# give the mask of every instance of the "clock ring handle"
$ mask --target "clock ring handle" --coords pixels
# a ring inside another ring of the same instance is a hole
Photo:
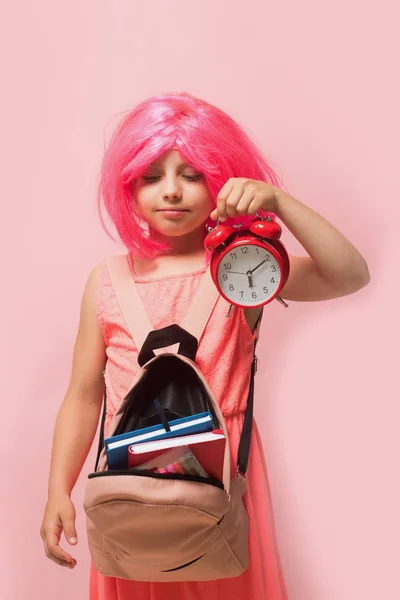
[[[214,227],[210,226],[207,226],[207,232],[210,233],[219,227],[220,223],[220,219],[221,218],[217,217],[215,226]],[[232,229],[236,229],[242,227],[243,225],[243,223],[236,223],[232,225],[231,224]]]
[[[209,225],[207,227],[207,232],[210,233],[219,227],[220,223],[220,219],[221,218],[217,217],[215,226],[214,227]]]
[[[256,212],[256,217],[261,220],[264,221],[271,221],[273,220],[271,216],[269,215],[268,215],[265,217],[264,217],[258,212]]]

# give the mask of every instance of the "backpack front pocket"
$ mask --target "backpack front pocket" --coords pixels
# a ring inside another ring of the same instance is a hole
[[[147,568],[151,567],[163,571],[179,568],[202,556],[220,537],[218,525],[229,508],[228,495],[218,485],[207,483],[208,480],[191,476],[150,474],[146,475],[126,471],[118,473],[110,471],[91,475],[88,483],[84,505],[86,513],[91,525],[102,538],[102,546],[114,555],[115,560],[122,559]]]

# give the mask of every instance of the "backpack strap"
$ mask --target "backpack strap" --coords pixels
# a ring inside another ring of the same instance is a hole
[[[253,421],[254,401],[255,376],[257,369],[257,364],[256,347],[259,335],[259,331],[263,314],[263,310],[262,310],[257,320],[255,327],[255,334],[253,355],[253,359],[251,367],[250,380],[247,404],[239,445],[237,459],[237,473],[244,478],[247,470],[248,462],[250,451],[251,438]]]
[[[248,462],[250,451],[251,438],[253,421],[254,397],[254,385],[255,375],[257,368],[257,357],[254,355],[251,367],[251,372],[247,407],[245,413],[239,445],[237,459],[237,473],[244,478],[247,470]]]
[[[139,350],[142,346],[149,332],[154,329],[145,310],[133,279],[127,256],[125,255],[117,255],[106,259],[106,262],[114,290],[118,300],[122,312],[133,340]]]
[[[196,338],[200,342],[206,326],[210,318],[219,295],[216,287],[212,279],[210,267],[208,267],[199,286],[196,294],[190,306],[182,327]]]
[[[113,286],[132,338],[138,349],[140,350],[149,334],[154,329],[143,305],[135,284],[127,255],[118,255],[107,259],[107,264]],[[210,268],[207,268],[189,310],[182,327],[196,338],[199,342],[203,334],[219,295],[211,277]]]

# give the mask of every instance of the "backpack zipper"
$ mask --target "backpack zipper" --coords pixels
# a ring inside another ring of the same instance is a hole
[[[165,479],[189,481],[197,482],[214,486],[224,490],[224,484],[218,480],[211,478],[206,478],[197,476],[167,473],[169,474],[153,473],[132,469],[130,470],[114,470],[98,472],[94,472],[88,475],[88,479],[92,479],[107,476],[140,476],[158,479]]]

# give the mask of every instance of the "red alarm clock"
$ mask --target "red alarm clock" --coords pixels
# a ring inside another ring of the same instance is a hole
[[[252,221],[248,227],[236,226],[232,227],[218,222],[215,228],[209,228],[209,232],[204,241],[205,248],[212,253],[210,267],[213,280],[220,294],[231,304],[245,308],[262,306],[276,299],[287,306],[278,294],[288,279],[290,267],[289,257],[285,248],[279,240],[282,232],[280,225],[269,217],[263,218],[257,212],[257,218]]]

